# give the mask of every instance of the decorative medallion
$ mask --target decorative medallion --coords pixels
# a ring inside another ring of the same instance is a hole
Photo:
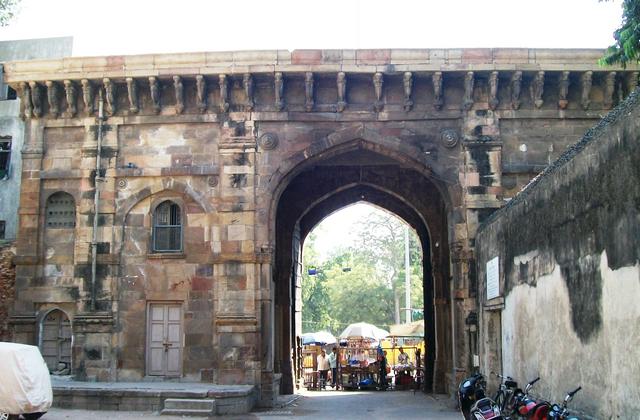
[[[208,177],[207,182],[210,187],[216,187],[219,183],[219,176],[217,175],[212,175]]]
[[[441,141],[443,142],[444,146],[448,148],[452,148],[456,146],[458,144],[459,138],[457,131],[453,129],[444,129],[441,133]]]
[[[278,145],[278,138],[276,134],[274,133],[265,133],[260,137],[258,141],[258,145],[264,150],[271,150],[275,149]]]
[[[128,184],[127,179],[123,178],[122,178],[118,180],[117,185],[119,189],[123,189],[127,188]]]

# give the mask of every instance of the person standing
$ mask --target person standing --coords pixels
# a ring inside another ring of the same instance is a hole
[[[319,372],[320,376],[320,382],[319,386],[323,389],[325,389],[328,376],[329,366],[329,362],[324,349],[322,349],[320,354],[317,357],[317,368]]]
[[[337,347],[333,347],[332,352],[328,357],[328,361],[330,369],[331,369],[332,377],[332,387],[335,389],[337,385],[337,379],[338,375],[337,368]]]

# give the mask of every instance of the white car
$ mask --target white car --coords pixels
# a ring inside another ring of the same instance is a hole
[[[24,418],[26,420],[35,420],[41,417],[52,405],[52,390],[49,371],[45,362],[36,346],[5,342],[0,342],[0,420]]]

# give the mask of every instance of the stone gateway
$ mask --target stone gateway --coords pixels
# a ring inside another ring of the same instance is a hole
[[[138,381],[148,377],[258,386],[262,405],[271,405],[275,391],[292,392],[298,374],[296,344],[301,332],[301,249],[305,237],[326,215],[357,201],[367,201],[399,215],[417,231],[423,247],[426,355],[425,380],[427,391],[449,392],[471,368],[478,351],[476,295],[484,283],[475,277],[475,228],[637,86],[637,68],[600,68],[595,64],[603,51],[581,50],[476,49],[470,50],[304,50],[99,57],[7,63],[6,80],[20,94],[22,114],[26,122],[16,263],[16,297],[10,321],[15,340],[45,347],[49,364],[80,379],[103,381]]]

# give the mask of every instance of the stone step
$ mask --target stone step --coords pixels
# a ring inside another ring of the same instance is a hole
[[[164,402],[164,408],[161,413],[164,415],[177,415],[200,416],[207,416],[215,414],[216,403],[215,399],[197,399],[175,398],[167,398]]]
[[[193,409],[164,409],[161,411],[161,415],[183,416],[202,417],[208,417],[213,416],[216,414],[210,411]]]

